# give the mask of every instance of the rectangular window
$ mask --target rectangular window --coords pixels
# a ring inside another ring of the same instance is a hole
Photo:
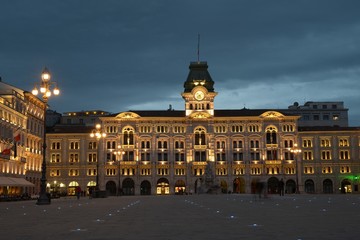
[[[320,146],[323,147],[331,147],[331,140],[329,139],[321,139],[320,142]]]
[[[168,175],[168,169],[166,168],[158,168],[157,171],[157,175]]]
[[[232,126],[231,127],[231,131],[235,133],[239,132],[243,132],[243,130],[244,130],[242,125],[234,125]]]
[[[175,175],[181,176],[179,175],[185,175],[185,169],[175,169]]]
[[[260,160],[260,153],[258,152],[251,152],[250,154],[251,160]]]
[[[53,163],[59,163],[60,161],[60,154],[58,153],[52,153],[51,156],[50,162]]]
[[[71,153],[69,156],[69,162],[71,163],[75,163],[79,162],[79,154],[77,153]]]
[[[244,175],[245,173],[245,168],[239,167],[241,168],[237,168],[233,169],[233,174],[236,175]]]
[[[313,155],[312,151],[303,151],[303,160],[313,160]]]
[[[146,151],[145,151],[141,153],[141,161],[150,161],[150,153]]]
[[[176,154],[175,152],[175,161],[178,161],[176,162],[181,161],[181,162],[185,161],[185,154],[181,152],[177,152]]]
[[[306,166],[305,168],[304,166],[304,173],[307,174],[313,174],[314,172],[314,168],[310,166]]]
[[[250,148],[254,149],[255,148],[259,148],[260,144],[258,140],[251,140],[250,143]]]
[[[97,142],[89,142],[88,149],[97,149]]]
[[[351,172],[351,168],[348,166],[341,166],[340,169],[340,173],[350,173]]]
[[[75,150],[76,149],[80,149],[80,146],[79,141],[71,141],[69,145],[70,149]]]
[[[310,116],[308,115],[303,115],[302,118],[304,121],[309,121],[310,120]]]
[[[60,142],[52,142],[51,145],[51,149],[57,150],[61,149],[61,145]]]
[[[69,172],[69,176],[79,176],[79,170],[77,169],[70,169]]]
[[[96,176],[96,169],[90,168],[92,169],[88,169],[87,171],[87,175],[90,176]]]
[[[233,152],[233,161],[243,161],[243,152]]]
[[[339,141],[339,147],[349,147],[350,146],[349,141],[347,138],[340,138]]]
[[[304,148],[308,148],[312,147],[312,140],[310,139],[303,139],[303,146]]]
[[[109,176],[115,176],[116,174],[116,169],[106,169],[106,175]]]
[[[238,141],[233,141],[233,149],[242,148],[243,148],[243,141],[241,140],[236,140]]]
[[[151,126],[140,126],[139,128],[139,132],[142,133],[150,133],[151,131]]]
[[[329,150],[322,150],[321,153],[321,160],[331,160],[331,151]]]
[[[97,162],[97,154],[95,153],[89,153],[88,156],[88,162]]]
[[[340,150],[339,153],[339,159],[342,160],[349,160],[350,158],[350,154],[349,150]]]
[[[151,175],[151,169],[149,168],[142,168],[140,171],[140,175],[145,176]]]
[[[50,170],[50,175],[51,177],[60,176],[61,174],[60,175],[60,170],[55,169],[51,169],[53,170]]]
[[[216,175],[222,176],[227,175],[227,169],[225,168],[217,168],[216,171]]]
[[[328,166],[326,167],[322,167],[322,173],[325,174],[329,174],[333,172],[332,167]]]
[[[314,115],[313,118],[315,121],[321,120],[320,119],[319,115]]]

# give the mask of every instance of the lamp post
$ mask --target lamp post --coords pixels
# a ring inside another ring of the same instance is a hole
[[[121,178],[120,180],[121,172],[121,163],[122,157],[125,153],[123,149],[122,150],[121,145],[118,145],[118,150],[113,152],[113,153],[116,157],[116,161],[118,161],[118,183],[117,196],[120,196],[121,194]],[[117,155],[121,157],[118,159]]]
[[[293,148],[290,150],[294,155],[295,164],[296,170],[296,193],[298,194],[300,193],[299,188],[299,179],[297,178],[299,178],[298,174],[299,176],[298,165],[298,154],[301,153],[301,149],[299,148],[298,147],[296,143],[295,143]]]
[[[97,142],[97,156],[96,163],[97,161],[96,168],[96,190],[99,190],[99,145],[100,139],[106,137],[106,133],[102,131],[101,126],[100,124],[96,124],[95,129],[94,128],[90,134],[91,139],[92,138],[96,138]]]
[[[50,204],[51,200],[50,196],[49,195],[46,191],[46,135],[46,113],[48,100],[52,94],[52,93],[55,95],[59,95],[60,91],[57,87],[55,82],[50,81],[51,77],[49,70],[45,67],[42,72],[41,76],[40,89],[40,94],[42,94],[42,98],[44,103],[43,129],[43,148],[42,155],[43,153],[42,170],[42,175],[40,185],[40,192],[39,197],[36,204],[39,205],[46,205]],[[34,95],[39,95],[39,91],[36,86],[32,91],[33,96]]]

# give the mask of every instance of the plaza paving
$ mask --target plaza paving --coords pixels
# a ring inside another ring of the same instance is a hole
[[[297,239],[360,239],[360,195],[289,195],[282,197],[273,194],[267,199],[256,199],[251,195],[185,195],[181,196],[127,196],[98,199],[81,198],[79,201],[72,197],[53,199],[51,205],[37,206],[34,201],[10,202],[0,202],[1,239],[145,239],[150,240],[177,239],[181,240],[192,239]]]

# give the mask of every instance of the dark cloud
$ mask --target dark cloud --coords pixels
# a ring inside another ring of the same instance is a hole
[[[291,1],[285,0],[269,1],[265,0],[193,1],[188,0],[176,1],[122,1],[111,0],[107,1],[86,0],[80,1],[27,1],[1,1],[0,6],[0,76],[7,82],[30,91],[35,82],[39,81],[40,73],[44,65],[49,67],[62,90],[62,96],[50,100],[52,107],[61,112],[91,109],[101,109],[113,112],[126,110],[130,108],[165,109],[170,104],[181,110],[184,104],[180,94],[187,76],[189,62],[197,59],[197,36],[201,33],[200,60],[208,61],[210,73],[215,81],[215,90],[219,92],[215,105],[219,108],[242,107],[286,107],[295,101],[312,100],[343,100],[349,109],[352,123],[360,125],[358,98],[353,89],[359,90],[360,38],[360,1],[319,0]]]

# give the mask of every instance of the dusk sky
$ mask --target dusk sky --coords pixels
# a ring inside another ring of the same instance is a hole
[[[181,96],[184,82],[188,74],[190,61],[197,61],[198,35],[200,33],[200,61],[207,61],[217,95],[215,99],[215,109],[263,108],[282,109],[298,101],[302,106],[305,101],[343,101],[349,112],[350,126],[360,126],[360,1],[335,0],[238,0],[218,1],[174,0],[170,1],[142,0],[57,0],[2,0],[0,4],[0,75],[3,81],[30,92],[36,83],[40,83],[40,75],[44,66],[48,67],[62,92],[60,96],[51,98],[49,102],[51,109],[61,113],[65,112],[98,109],[114,113],[129,110],[167,110],[170,103],[175,110],[184,110],[184,101]]]

